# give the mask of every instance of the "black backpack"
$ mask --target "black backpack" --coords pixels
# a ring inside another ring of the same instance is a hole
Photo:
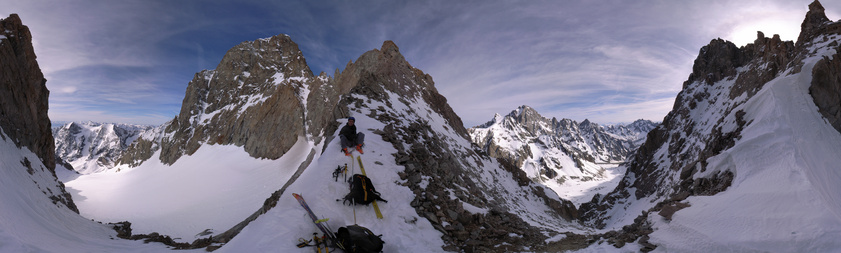
[[[376,235],[368,229],[357,225],[350,225],[348,226],[339,228],[337,234],[338,244],[337,246],[346,252],[353,253],[377,253],[382,251],[384,242],[381,238],[382,235]]]
[[[373,185],[368,177],[364,175],[358,174],[353,174],[350,184],[350,192],[344,198],[343,203],[358,204],[367,205],[375,200],[379,200],[384,202],[388,202],[380,197],[380,193],[376,191]]]

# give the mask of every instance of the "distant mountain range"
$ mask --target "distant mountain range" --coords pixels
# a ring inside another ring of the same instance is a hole
[[[504,116],[496,114],[492,120],[482,125],[468,129],[471,140],[478,145],[492,157],[507,159],[526,172],[529,177],[537,181],[559,177],[565,180],[591,180],[602,177],[602,169],[599,163],[618,163],[623,161],[645,141],[646,134],[658,124],[647,120],[638,120],[628,125],[611,125],[603,126],[586,120],[581,123],[568,119],[545,118],[529,106],[523,105]]]
[[[56,156],[72,166],[78,173],[85,174],[100,172],[114,167],[117,160],[130,144],[145,132],[153,130],[154,126],[110,123],[79,122],[70,122],[58,127],[53,127],[52,132],[55,140]]]

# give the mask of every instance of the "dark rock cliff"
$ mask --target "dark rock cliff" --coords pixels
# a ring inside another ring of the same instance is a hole
[[[48,186],[41,185],[37,187],[48,190],[41,190],[55,203],[61,203],[78,214],[78,210],[69,193],[65,191],[64,185],[56,179],[55,171],[56,167],[55,148],[48,111],[48,103],[49,91],[46,87],[46,81],[37,62],[32,43],[32,36],[27,26],[23,25],[21,20],[17,14],[11,14],[8,18],[0,20],[0,129],[19,147],[27,148],[38,156],[46,168],[45,175],[40,175],[50,181],[54,181],[56,185]],[[34,167],[32,162],[25,158],[21,162],[31,176],[37,176],[38,171]],[[49,189],[55,187],[58,192]]]
[[[54,171],[55,167],[55,148],[48,115],[48,103],[49,91],[46,87],[46,81],[36,60],[36,56],[31,42],[32,37],[28,28],[22,24],[21,20],[17,14],[12,14],[7,18],[0,21],[0,36],[4,37],[0,42],[0,90],[4,91],[0,93],[0,126],[6,134],[19,146],[27,147],[41,158],[45,166]]]

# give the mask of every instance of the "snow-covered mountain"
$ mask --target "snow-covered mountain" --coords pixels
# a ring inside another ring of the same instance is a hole
[[[481,125],[468,129],[471,140],[478,145],[492,157],[508,159],[525,172],[530,179],[550,187],[563,197],[572,198],[567,193],[571,187],[587,181],[607,181],[612,179],[604,167],[600,164],[621,162],[645,140],[645,135],[657,124],[646,120],[639,120],[627,125],[615,125],[601,126],[588,120],[580,123],[569,119],[558,120],[554,118],[550,119],[544,117],[531,107],[522,105],[505,116],[496,113],[493,120]],[[572,191],[581,191],[576,186]]]
[[[581,207],[584,222],[607,229],[619,228],[636,234],[662,251],[691,252],[755,251],[780,252],[831,252],[841,247],[841,177],[841,140],[838,107],[841,102],[841,77],[841,22],[832,22],[826,17],[820,2],[810,4],[797,43],[781,41],[777,35],[767,39],[760,31],[755,42],[740,48],[730,42],[718,39],[701,48],[690,76],[662,124],[649,133],[646,141],[629,161],[625,177],[613,192],[595,198]],[[609,241],[616,243],[626,241],[613,236]]]
[[[153,126],[106,123],[85,122],[81,123],[71,122],[51,130],[55,140],[56,156],[71,165],[78,172],[82,174],[97,173],[112,168],[119,157],[135,139],[145,132],[152,130]]]
[[[531,107],[522,105],[505,116],[496,114],[492,120],[482,125],[468,129],[471,139],[494,157],[508,158],[514,160],[520,167],[529,158],[535,159],[533,153],[548,149],[557,149],[576,159],[576,163],[612,163],[621,162],[643,142],[648,132],[658,124],[647,120],[638,120],[630,124],[609,125],[603,126],[586,120],[580,123],[569,119],[558,120],[554,118],[550,119],[544,117]],[[527,146],[532,150],[525,149]]]

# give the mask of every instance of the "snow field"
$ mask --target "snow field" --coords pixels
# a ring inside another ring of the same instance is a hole
[[[240,146],[203,145],[191,156],[183,156],[171,166],[163,165],[158,158],[160,150],[152,158],[135,168],[122,165],[106,172],[84,175],[64,181],[72,195],[83,217],[103,222],[131,221],[134,234],[147,234],[153,232],[168,235],[181,242],[190,242],[208,235],[198,235],[208,229],[213,234],[222,233],[243,220],[261,207],[265,199],[283,186],[314,147],[302,137],[284,156],[277,160],[257,159],[249,156]]]
[[[59,207],[51,202],[44,192],[59,192],[54,178],[49,171],[41,170],[44,166],[38,157],[25,147],[20,149],[0,130],[0,181],[0,216],[0,252],[159,252],[168,250],[163,244],[144,244],[140,241],[114,240],[116,233],[110,226],[100,224],[86,219],[63,206]],[[35,171],[31,176],[21,162],[25,158],[31,162],[31,166]],[[57,173],[72,173],[62,168],[58,168]]]

